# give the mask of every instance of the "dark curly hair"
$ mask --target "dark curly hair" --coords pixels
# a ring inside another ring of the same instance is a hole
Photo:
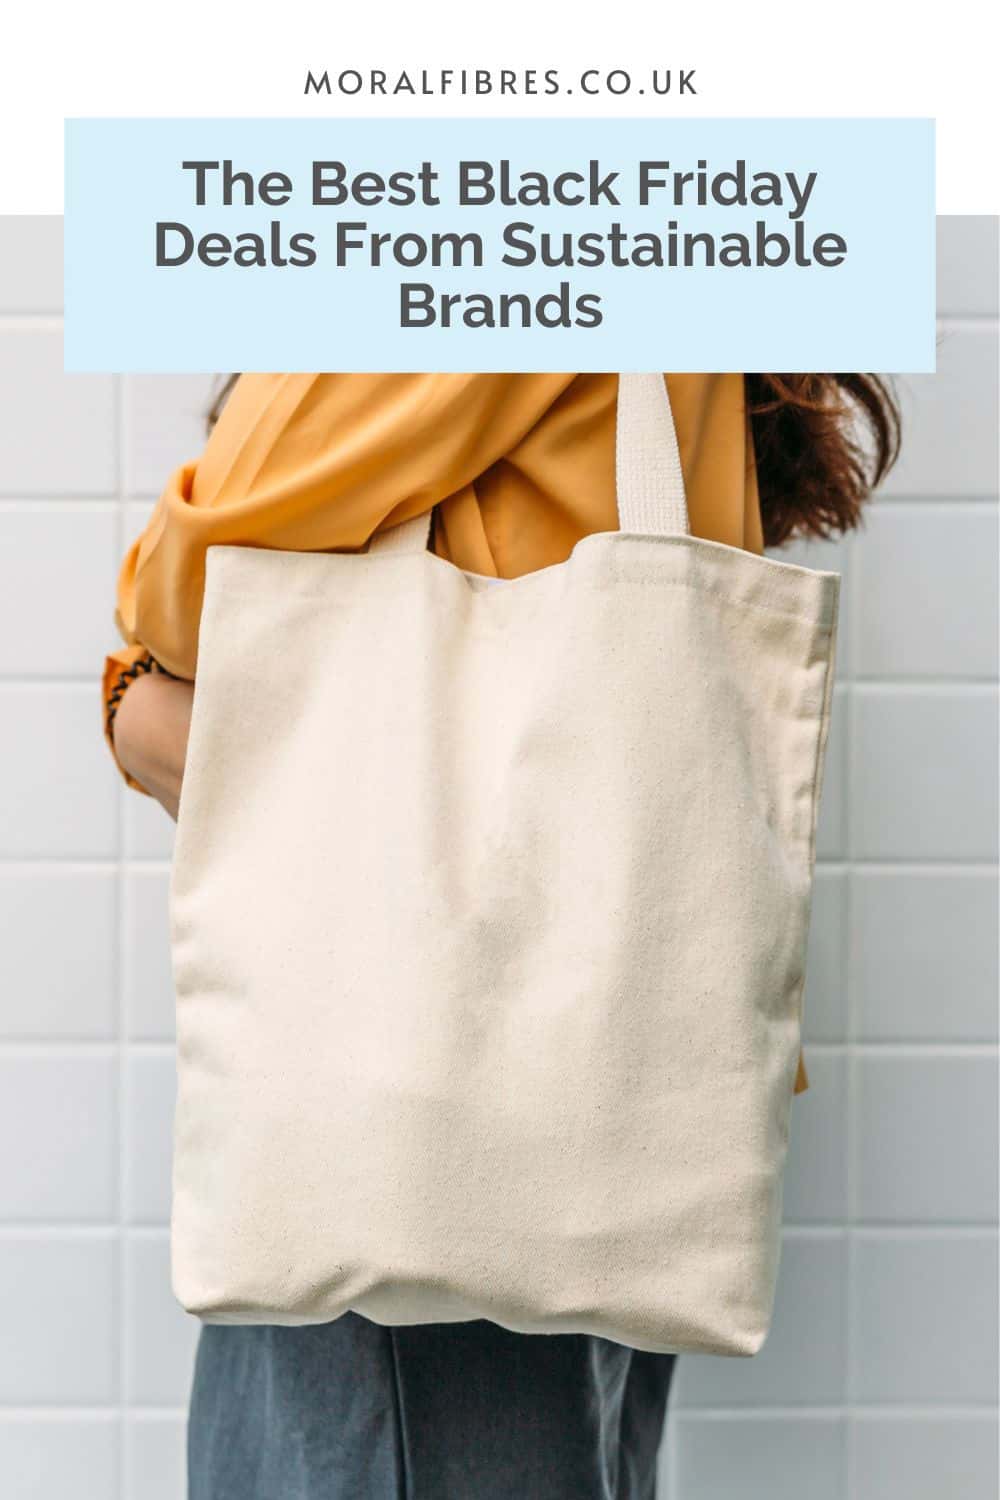
[[[873,374],[750,374],[746,376],[747,400],[751,416],[765,543],[777,547],[794,536],[833,536],[858,526],[864,502],[899,456],[900,411],[887,381]]]

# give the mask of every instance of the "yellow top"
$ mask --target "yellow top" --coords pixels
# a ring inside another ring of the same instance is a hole
[[[432,550],[463,569],[509,579],[565,559],[582,535],[617,528],[614,475],[617,376],[609,374],[418,374],[246,374],[239,379],[200,458],[173,472],[146,529],[125,557],[118,583],[117,622],[127,647],[107,657],[104,702],[120,672],[147,652],[177,677],[194,678],[207,546],[238,544],[303,551],[360,550],[374,532],[436,506]],[[741,374],[671,374],[666,377],[678,435],[693,534],[759,553],[762,549],[761,517]],[[801,1063],[797,1089],[807,1086]]]

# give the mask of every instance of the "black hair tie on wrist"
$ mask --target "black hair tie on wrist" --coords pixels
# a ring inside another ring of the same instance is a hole
[[[120,672],[107,700],[105,725],[109,738],[119,705],[129,685],[140,676],[156,672],[168,676],[164,668],[148,653]]]

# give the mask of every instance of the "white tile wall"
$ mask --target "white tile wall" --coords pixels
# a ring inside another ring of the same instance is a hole
[[[988,1042],[995,1039],[998,968],[995,935],[998,889],[995,869],[955,866],[944,869],[917,865],[906,869],[860,868],[853,874],[850,928],[850,989],[854,998],[858,1040],[869,1042],[916,1041]]]
[[[996,1500],[996,1465],[996,413],[996,224],[946,220],[940,238],[941,374],[906,382],[906,459],[856,538],[794,549],[792,557],[846,573],[837,698],[822,819],[806,1011],[811,1091],[795,1102],[782,1270],[772,1338],[755,1361],[683,1360],[664,1454],[663,1491],[672,1500]],[[153,804],[121,790],[101,745],[95,675],[111,630],[112,571],[170,467],[197,454],[207,379],[63,377],[59,369],[59,221],[0,221],[0,407],[6,418],[0,461],[0,712],[4,725],[0,815],[0,1495],[27,1500],[180,1500],[183,1490],[183,1421],[196,1329],[170,1298],[167,1236],[173,1028],[165,907],[171,825]]]
[[[846,869],[835,865],[822,863],[817,866],[813,893],[807,961],[808,988],[804,1011],[805,1036],[808,1042],[844,1042],[847,1034],[847,1008],[846,1004],[848,880]]]
[[[0,672],[6,677],[51,678],[88,676],[106,643],[106,604],[118,570],[118,513],[113,502],[9,502],[0,504],[0,556],[5,586],[0,594]],[[40,600],[58,600],[58,607],[39,608]]]
[[[993,1223],[997,1216],[997,1132],[987,1127],[997,1119],[997,1077],[994,1057],[987,1048],[982,1056],[966,1048],[929,1055],[926,1048],[901,1049],[893,1054],[882,1048],[860,1051],[856,1061],[857,1134],[865,1146],[858,1159],[855,1183],[859,1216],[869,1223]]]
[[[991,1418],[974,1414],[945,1417],[927,1414],[899,1417],[873,1412],[866,1412],[856,1424],[854,1486],[851,1500],[884,1500],[888,1495],[903,1494],[910,1500],[940,1500],[946,1496],[995,1495],[999,1491],[996,1424]]]
[[[992,215],[945,221],[939,225],[938,288],[938,306],[952,317],[997,318],[1000,299],[1000,280],[997,276],[998,244],[998,219]]]
[[[34,1419],[0,1417],[0,1470],[7,1494],[13,1497],[62,1496],[76,1500],[104,1500],[115,1492],[118,1462],[118,1426],[113,1414],[109,1412],[75,1419],[58,1414],[41,1416]]]
[[[63,272],[62,241],[57,221],[25,217],[5,217],[0,238],[0,313],[61,314],[63,305]]]
[[[115,1214],[117,1171],[116,1108],[116,1066],[110,1047],[96,1052],[79,1046],[47,1047],[44,1052],[21,1048],[0,1057],[0,1175],[5,1215],[14,1221],[53,1223],[107,1223]]]
[[[947,306],[942,306],[936,374],[911,377],[899,384],[908,441],[900,462],[887,481],[885,495],[935,500],[976,497],[995,498],[997,457],[997,401],[996,316],[957,318]],[[953,249],[946,238],[941,247],[943,260],[954,254],[964,256],[961,242]]]
[[[184,1493],[185,1471],[185,1425],[183,1419],[170,1413],[146,1412],[129,1423],[125,1443],[125,1494],[145,1500],[175,1500]]]
[[[62,340],[60,323],[54,319],[51,325],[31,319],[20,326],[16,320],[6,320],[0,334],[0,386],[4,401],[4,443],[0,495],[15,498],[62,496],[69,498],[115,494],[119,462],[115,379],[106,375],[65,375],[62,370]]]
[[[116,855],[119,794],[110,760],[94,733],[94,687],[92,681],[28,682],[0,680],[0,720],[4,727],[5,774],[0,782],[0,832],[4,857],[34,860],[101,860]]]
[[[676,1444],[673,1474],[668,1491],[671,1499],[724,1500],[800,1500],[840,1500],[844,1493],[844,1469],[845,1423],[835,1415],[778,1412],[759,1415],[681,1416],[672,1425],[670,1440]]]
[[[166,1226],[169,1222],[172,1127],[176,1086],[174,1060],[170,1050],[140,1051],[133,1047],[125,1065],[124,1093],[127,1152],[123,1164],[124,1214],[130,1223]]]
[[[46,868],[28,869],[14,865],[0,866],[0,998],[0,1040],[110,1040],[116,1035],[117,889],[114,869],[107,867],[76,868],[64,861]]]
[[[847,1212],[847,1158],[848,1062],[843,1050],[812,1049],[810,1045],[808,1071],[813,1092],[808,1109],[803,1107],[796,1116],[788,1156],[784,1201],[785,1221],[798,1224],[842,1222]]]
[[[167,476],[181,464],[196,458],[204,444],[206,401],[206,391],[212,385],[202,376],[138,376],[130,381],[129,420],[123,456],[126,488],[131,495],[158,497]],[[169,423],[164,421],[165,411],[170,413]]]
[[[124,984],[125,1021],[129,1037],[135,1040],[172,1041],[174,1034],[174,1001],[168,938],[168,871],[156,865],[147,867],[134,866],[126,873],[123,886]]]
[[[852,850],[860,859],[897,860],[995,860],[997,850],[997,690],[993,685],[953,683],[923,687],[908,682],[877,686],[864,682],[852,686],[853,739],[851,749],[849,834]],[[906,776],[900,775],[900,755],[906,747]]]
[[[858,1403],[902,1403],[926,1406],[981,1405],[996,1411],[996,1323],[997,1245],[995,1232],[913,1228],[879,1231],[865,1228],[854,1231],[853,1294],[850,1307],[848,1380]],[[973,1154],[980,1142],[967,1142],[967,1151]]]
[[[148,1231],[129,1235],[125,1248],[124,1287],[124,1398],[130,1405],[182,1409],[189,1394],[191,1365],[197,1328],[196,1321],[180,1313],[170,1290],[168,1234],[164,1231]]]
[[[120,1248],[112,1226],[97,1232],[65,1226],[60,1231],[4,1229],[0,1237],[0,1407],[111,1407],[120,1395],[118,1349]]]
[[[860,678],[918,680],[938,677],[995,679],[997,674],[997,632],[982,627],[996,607],[998,554],[997,515],[994,507],[956,501],[945,504],[902,501],[894,505],[877,506],[869,513],[862,544],[857,548],[857,608],[853,617],[856,628],[854,672]],[[963,541],[956,546],[956,531]]]

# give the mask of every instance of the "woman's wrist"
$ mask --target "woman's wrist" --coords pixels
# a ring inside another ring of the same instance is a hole
[[[194,685],[157,671],[136,674],[118,700],[111,725],[115,753],[127,774],[158,800],[172,817],[176,817],[184,769]]]
[[[114,724],[122,699],[129,688],[140,676],[165,671],[148,651],[122,668],[113,679],[113,685],[107,696],[105,707],[105,730],[109,739],[114,741]]]

